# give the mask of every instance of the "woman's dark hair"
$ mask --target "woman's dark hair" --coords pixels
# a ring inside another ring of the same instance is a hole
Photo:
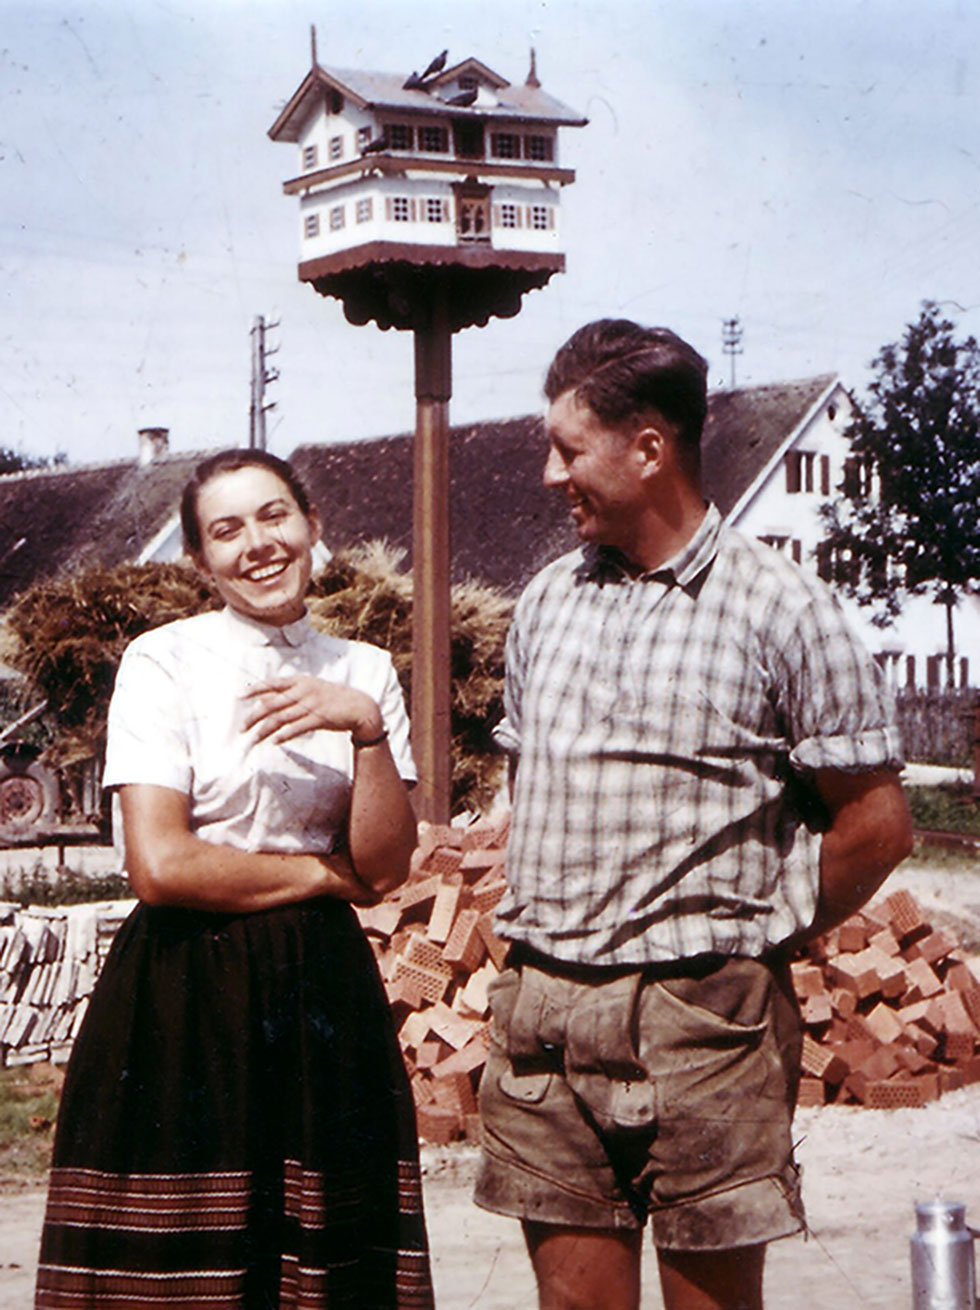
[[[185,549],[192,554],[200,554],[202,547],[201,527],[198,515],[198,500],[201,489],[216,476],[251,466],[264,468],[275,474],[287,486],[300,509],[308,519],[311,514],[310,499],[303,482],[288,462],[264,450],[256,448],[239,448],[221,451],[207,457],[197,465],[182,493],[180,513]]]
[[[625,319],[601,319],[581,327],[558,351],[545,378],[544,393],[550,402],[569,391],[589,406],[602,422],[618,425],[652,410],[676,425],[682,447],[696,465],[707,408],[707,363],[697,351],[671,330],[660,327],[647,328]]]

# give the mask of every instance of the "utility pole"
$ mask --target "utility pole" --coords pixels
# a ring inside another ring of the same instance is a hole
[[[277,347],[266,347],[266,332],[279,326],[279,321],[267,325],[263,315],[255,317],[251,331],[251,392],[249,434],[249,444],[250,448],[267,449],[265,413],[277,403],[265,400],[265,389],[268,384],[279,379],[279,369],[267,367],[267,358],[279,352]]]
[[[724,353],[730,356],[731,362],[731,386],[733,390],[736,385],[736,372],[735,357],[743,353],[742,343],[743,329],[738,316],[728,319],[724,319],[722,325],[722,348]]]

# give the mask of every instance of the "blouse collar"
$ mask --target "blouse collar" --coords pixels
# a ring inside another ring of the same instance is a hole
[[[222,612],[226,621],[238,640],[254,646],[269,646],[295,648],[303,645],[315,634],[310,623],[307,611],[296,621],[283,625],[265,623],[242,614],[226,606]]]

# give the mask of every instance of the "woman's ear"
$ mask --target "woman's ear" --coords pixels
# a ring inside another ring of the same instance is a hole
[[[322,538],[322,521],[316,509],[311,509],[308,518],[311,530],[312,544],[314,544]]]

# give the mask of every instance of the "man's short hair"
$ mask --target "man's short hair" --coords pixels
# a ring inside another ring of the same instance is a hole
[[[571,390],[604,424],[619,425],[645,413],[656,412],[676,426],[683,449],[696,463],[707,409],[707,363],[697,351],[675,333],[664,327],[645,327],[624,319],[600,319],[582,327],[559,349],[549,369],[543,389],[549,402]]]

